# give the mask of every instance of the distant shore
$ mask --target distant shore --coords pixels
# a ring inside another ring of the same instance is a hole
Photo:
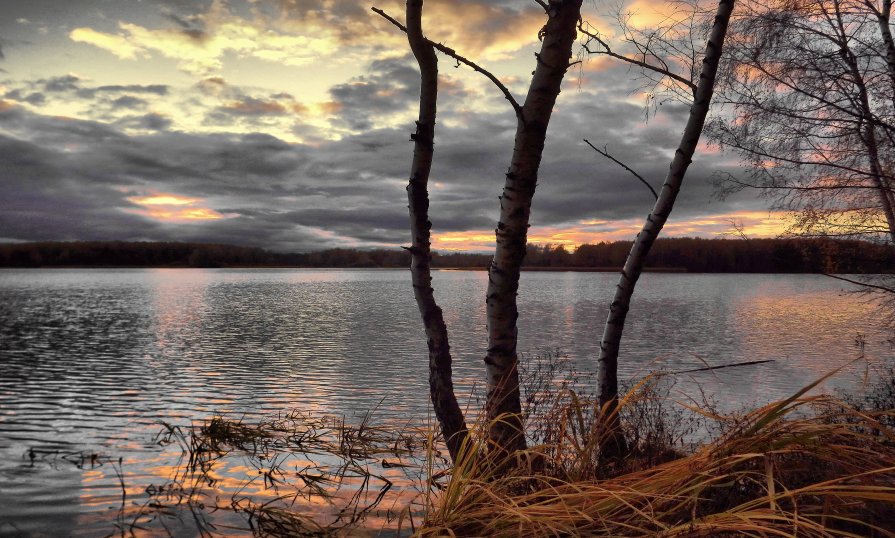
[[[411,259],[410,252],[399,248],[365,250],[340,248],[300,253],[275,252],[260,248],[235,245],[200,243],[95,241],[91,242],[51,242],[0,244],[0,267],[39,268],[57,267],[88,268],[303,268],[350,269],[409,268]],[[731,239],[668,238],[656,240],[648,259],[646,271],[674,273],[821,273],[874,274],[895,272],[895,248],[886,244],[852,240],[814,239]],[[527,245],[523,271],[574,272],[620,272],[631,248],[630,240],[609,243],[587,244],[567,248],[561,245]],[[486,270],[492,262],[492,254],[487,252],[432,251],[430,265],[433,270]]]

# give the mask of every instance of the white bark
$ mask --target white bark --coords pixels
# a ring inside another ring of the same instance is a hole
[[[488,332],[488,349],[485,359],[487,374],[487,390],[486,415],[490,422],[489,436],[494,449],[509,452],[526,448],[522,429],[517,358],[517,296],[520,269],[525,253],[531,205],[537,182],[537,175],[545,143],[547,128],[563,78],[569,66],[582,0],[551,0],[547,5],[548,20],[542,31],[542,45],[525,102],[519,111],[514,150],[500,202],[501,210],[496,232],[496,249],[490,269],[486,300]]]
[[[669,217],[700,138],[709,109],[723,44],[734,5],[734,0],[721,0],[716,13],[714,24],[707,43],[702,67],[689,117],[680,143],[659,196],[641,231],[637,235],[621,274],[610,309],[602,337],[598,368],[599,403],[610,413],[614,412],[618,395],[617,367],[620,344],[631,299],[651,247]]]

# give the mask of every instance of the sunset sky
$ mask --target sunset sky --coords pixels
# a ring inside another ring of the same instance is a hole
[[[405,189],[413,147],[408,141],[417,109],[418,73],[404,36],[370,10],[371,0],[33,0],[0,2],[0,242],[46,240],[162,240],[224,242],[288,251],[341,247],[391,246],[409,243]],[[531,241],[569,244],[632,238],[654,201],[648,190],[621,168],[598,155],[581,141],[584,137],[628,163],[658,189],[684,125],[688,107],[670,102],[644,123],[644,98],[631,70],[603,59],[587,59],[568,73],[551,125],[532,214]],[[499,195],[512,150],[515,120],[511,107],[486,79],[442,56],[436,153],[430,190],[435,249],[491,249]],[[545,15],[534,2],[518,0],[428,0],[426,33],[492,70],[523,101]],[[736,170],[737,158],[702,146],[666,230],[668,235],[712,237],[730,231],[733,218],[755,237],[779,234],[782,222],[751,192],[722,202],[713,197],[712,172]],[[602,4],[585,1],[587,21],[609,32]],[[643,25],[655,20],[650,1],[631,6]],[[376,0],[375,4],[403,20],[403,1]]]

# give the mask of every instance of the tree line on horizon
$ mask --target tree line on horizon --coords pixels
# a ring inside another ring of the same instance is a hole
[[[169,242],[39,242],[0,245],[0,267],[191,267],[204,268],[227,267],[386,268],[407,268],[410,264],[410,254],[404,249],[378,249],[368,250],[339,248],[303,253],[279,253],[260,248],[221,244]],[[856,240],[804,239],[662,238],[656,241],[648,259],[647,267],[651,269],[717,273],[848,273],[859,274],[892,273],[891,261],[895,248],[888,245]],[[622,267],[632,245],[631,240],[586,244],[570,249],[561,244],[527,245],[523,267],[589,270],[616,270]],[[485,269],[491,263],[490,253],[450,252],[433,252],[432,266],[436,268],[456,268]]]

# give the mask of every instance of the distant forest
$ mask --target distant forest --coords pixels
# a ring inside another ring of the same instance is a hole
[[[335,249],[306,253],[279,253],[257,248],[218,244],[167,242],[42,242],[0,245],[0,267],[267,267],[396,268],[409,266],[410,255],[400,249],[359,250],[351,249]],[[657,240],[648,259],[648,268],[655,270],[699,272],[796,273],[836,272],[841,273],[892,273],[895,248],[861,241],[796,239],[725,239],[667,238]],[[571,250],[555,245],[529,245],[523,266],[533,269],[616,270],[622,266],[631,246],[630,240],[609,243],[585,244]],[[486,268],[490,262],[489,254],[444,252],[433,254],[433,266],[441,268]]]

